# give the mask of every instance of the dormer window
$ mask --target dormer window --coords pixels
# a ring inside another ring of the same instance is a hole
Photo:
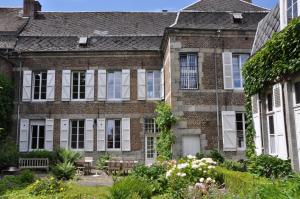
[[[79,46],[86,46],[87,45],[88,37],[80,37],[79,40]]]
[[[294,18],[298,16],[298,5],[297,0],[287,0],[287,21],[288,23]]]
[[[243,18],[242,13],[232,13],[233,18],[233,22],[236,23],[241,23],[241,22]]]

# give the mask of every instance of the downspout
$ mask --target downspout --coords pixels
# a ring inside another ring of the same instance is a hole
[[[22,65],[21,54],[20,52],[18,57],[19,61],[19,83],[18,88],[19,86],[18,91],[18,97],[17,114],[17,144],[19,143],[20,125],[20,112],[21,98],[21,94],[22,78]]]
[[[220,34],[221,34],[221,30],[217,30],[216,34],[217,36],[216,43],[215,41],[214,56],[214,62],[215,80],[215,88],[216,104],[216,108],[217,124],[218,146],[218,152],[222,151],[221,150],[220,143],[220,126],[219,105],[219,100],[218,83],[218,76],[217,59],[217,48],[219,44]]]

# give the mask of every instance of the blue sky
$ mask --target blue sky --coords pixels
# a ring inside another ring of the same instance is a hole
[[[43,11],[159,11],[165,9],[172,11],[176,11],[190,4],[195,2],[197,0],[40,0],[43,7]],[[0,7],[21,7],[24,0],[0,0]],[[253,0],[254,4],[268,8],[273,8],[278,0]]]

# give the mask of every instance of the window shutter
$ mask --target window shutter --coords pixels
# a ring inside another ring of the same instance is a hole
[[[223,136],[223,150],[226,151],[236,151],[237,147],[237,140],[236,123],[236,119],[235,112],[233,111],[222,111],[222,118]]]
[[[64,148],[68,149],[69,139],[69,119],[61,119],[60,132],[60,148]]]
[[[299,123],[300,119],[300,108],[299,110],[295,110],[295,121],[296,129],[296,133],[297,147],[298,157],[300,160],[300,121]]]
[[[232,66],[232,53],[230,52],[223,52],[222,56],[223,58],[223,71],[224,85],[224,89],[233,89],[233,83]]]
[[[22,152],[27,152],[28,150],[29,144],[28,140],[29,142],[29,119],[21,119],[20,122],[20,129],[19,146],[19,151]]]
[[[69,70],[63,70],[62,73],[62,101],[70,101],[71,93],[70,94],[71,90],[71,71]]]
[[[122,99],[125,100],[130,100],[130,70],[122,70]]]
[[[106,99],[106,70],[98,70],[98,100],[101,101],[105,101]]]
[[[94,70],[87,70],[86,73],[86,81],[85,90],[86,100],[89,101],[94,101],[94,90],[95,74]]]
[[[146,80],[145,76],[146,74],[146,70],[144,69],[138,69],[138,78],[137,76],[138,82],[138,100],[146,100]]]
[[[122,151],[129,151],[131,150],[130,135],[130,118],[122,118]]]
[[[97,151],[105,151],[106,147],[106,141],[105,137],[106,139],[105,128],[105,118],[101,118],[97,119]]]
[[[256,95],[252,96],[252,113],[254,126],[255,132],[255,139],[256,153],[257,155],[261,155],[262,153],[262,144],[261,127],[260,112],[260,108],[259,97],[257,93]]]
[[[91,151],[93,151],[94,135],[94,129],[93,127],[94,123],[94,119],[86,119],[85,122],[85,151],[93,152]]]
[[[23,85],[22,100],[25,101],[31,101],[31,91],[32,85],[31,87],[32,83],[32,71],[23,71]]]
[[[288,158],[287,149],[286,135],[285,128],[285,124],[283,108],[283,104],[282,87],[280,83],[279,83],[273,86],[274,111],[274,127],[276,139],[276,149],[278,157],[282,159],[286,159]]]
[[[54,101],[55,91],[55,70],[48,70],[47,73],[47,101]]]
[[[45,140],[45,150],[52,151],[53,151],[53,139],[54,123],[54,119],[46,119],[46,129],[45,133],[46,131]]]
[[[162,68],[161,71],[161,99],[164,99],[165,97],[165,83],[164,72],[164,68]]]

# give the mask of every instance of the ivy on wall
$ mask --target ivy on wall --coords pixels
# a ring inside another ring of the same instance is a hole
[[[247,136],[247,156],[252,157],[255,153],[255,146],[254,141],[255,131],[253,127],[252,115],[251,100],[251,96],[258,93],[267,86],[275,84],[275,83],[286,79],[292,74],[300,70],[300,17],[290,22],[286,28],[280,32],[274,34],[271,39],[267,41],[263,48],[261,49],[253,56],[247,61],[243,68],[243,74],[245,83],[244,88],[245,93],[246,97],[246,108],[248,121]]]

